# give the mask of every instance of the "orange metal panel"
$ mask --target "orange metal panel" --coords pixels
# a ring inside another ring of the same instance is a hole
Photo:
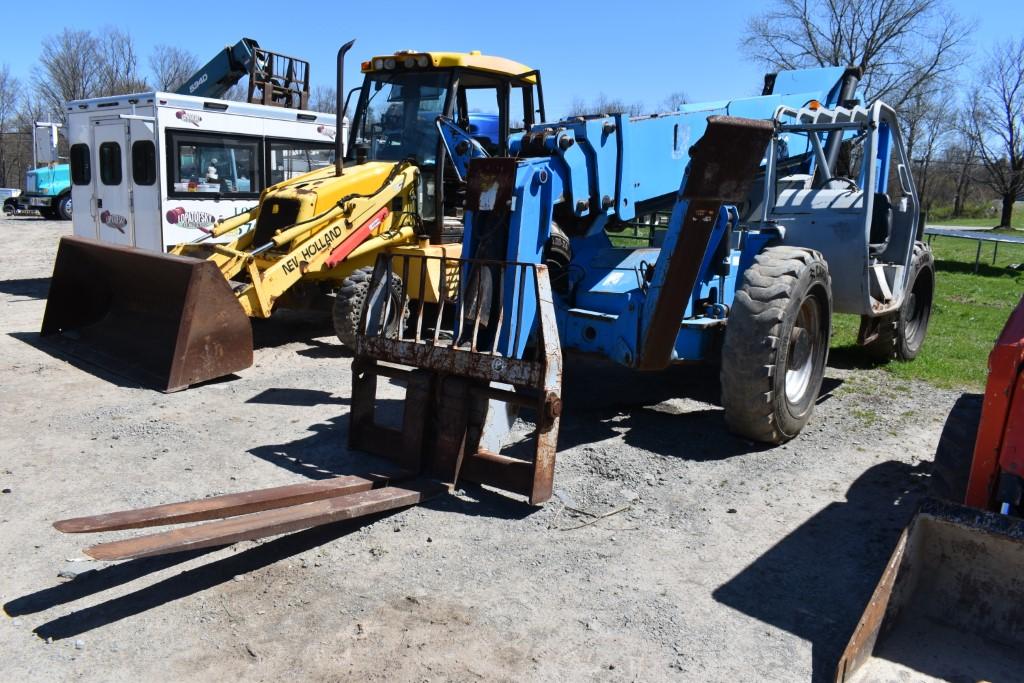
[[[1008,467],[1004,459],[1009,456],[1004,439],[1012,429],[1016,445],[1014,464],[1019,468],[1023,466],[1020,443],[1024,420],[1024,390],[1020,389],[1024,367],[1024,296],[1008,320],[989,357],[989,376],[986,386],[984,403],[965,501],[966,505],[992,510],[996,504],[993,497],[999,472]],[[1016,419],[1017,426],[1010,425]]]

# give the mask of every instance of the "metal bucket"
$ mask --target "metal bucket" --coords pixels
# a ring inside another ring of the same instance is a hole
[[[836,682],[855,681],[943,680],[998,681],[1020,680],[1024,667],[1024,521],[928,498],[905,530],[837,667]]]
[[[250,367],[254,356],[251,323],[214,262],[106,244],[86,238],[64,237],[60,242],[40,335],[61,335],[65,348],[73,355],[95,363],[115,373],[169,392]]]

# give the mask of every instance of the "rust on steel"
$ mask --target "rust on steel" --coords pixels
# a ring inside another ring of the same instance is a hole
[[[543,265],[485,259],[465,259],[442,257],[404,257],[397,268],[390,254],[379,255],[370,291],[380,286],[391,292],[387,273],[401,272],[403,287],[408,272],[425,271],[428,258],[438,260],[436,272],[476,273],[457,288],[442,287],[436,311],[427,314],[421,306],[414,321],[396,333],[385,325],[386,316],[368,310],[353,361],[353,392],[350,446],[395,459],[406,468],[418,461],[421,472],[453,485],[460,477],[528,497],[531,504],[543,504],[551,495],[561,404],[562,362],[548,271]],[[534,457],[519,459],[491,452],[481,447],[490,401],[534,408],[537,416]],[[389,428],[375,421],[376,382],[379,375],[403,379],[407,385],[402,429]],[[536,326],[536,352],[528,357],[516,350],[512,356],[498,352],[502,339],[517,339],[527,325]],[[531,297],[539,314],[534,321],[523,319],[525,297]],[[512,300],[505,297],[506,280],[514,282],[519,295]],[[416,377],[383,363],[415,368]],[[498,163],[493,180],[507,169]],[[403,308],[410,296],[403,291]],[[448,320],[460,325],[457,331]]]
[[[1024,663],[1024,608],[1019,569],[1024,563],[1024,520],[943,501],[926,499],[903,533],[870,600],[835,670],[836,683],[897,679],[903,666],[914,668],[927,660],[929,675],[942,680],[1018,680]],[[943,633],[956,633],[958,648],[942,648]]]
[[[60,339],[60,349],[137,382],[169,392],[247,368],[254,362],[251,323],[214,262],[107,244],[83,237],[64,237],[60,240],[40,335]]]
[[[310,482],[229,494],[202,499],[62,520],[55,522],[53,527],[64,533],[87,533],[149,527],[224,518],[309,502],[367,490],[387,484],[390,479],[382,475],[344,476]]]
[[[84,553],[98,560],[126,560],[218,546],[292,532],[321,525],[414,505],[445,492],[447,488],[434,482],[414,482],[402,487],[392,486],[368,490],[287,507],[263,511],[125,540],[98,544],[86,549]]]
[[[653,281],[661,283],[653,310],[644,316],[647,321],[636,366],[642,370],[659,370],[668,367],[679,330],[679,324],[696,287],[701,264],[705,258],[714,226],[724,203],[736,204],[744,200],[757,173],[766,148],[774,133],[774,122],[723,116],[713,116],[708,119],[707,130],[691,151],[691,162],[682,196],[687,202],[682,228],[669,259],[659,261],[658,269],[666,269],[664,273],[655,271]]]

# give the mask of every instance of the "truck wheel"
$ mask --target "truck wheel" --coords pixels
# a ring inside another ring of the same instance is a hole
[[[962,504],[965,500],[967,487],[982,410],[983,396],[976,394],[963,394],[955,403],[946,420],[938,442],[928,489],[928,495]]]
[[[355,271],[342,282],[335,296],[332,314],[333,323],[336,334],[341,343],[351,349],[355,349],[364,304],[369,294],[373,267],[367,267]],[[398,276],[392,275],[391,304],[385,328],[385,336],[390,337],[397,336],[400,316],[397,311],[401,310],[404,317],[405,312],[402,308],[403,294],[401,281]]]
[[[901,361],[909,361],[915,359],[924,344],[932,308],[935,284],[934,258],[930,246],[923,242],[915,242],[908,282],[908,293],[898,312],[880,322],[878,335],[875,340],[865,346],[869,355],[878,361],[888,361],[894,358]]]
[[[56,210],[56,217],[63,220],[72,220],[72,199],[70,193],[68,193],[60,197]]]
[[[830,344],[832,305],[831,282],[826,263],[820,253],[809,249],[780,246],[767,248],[755,258],[755,262],[744,274],[741,288],[737,292],[727,322],[720,373],[722,400],[727,425],[733,432],[755,441],[778,444],[795,437],[810,418],[820,390]]]

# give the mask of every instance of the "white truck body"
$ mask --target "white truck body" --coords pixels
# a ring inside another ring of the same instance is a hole
[[[160,251],[201,237],[217,220],[243,212],[256,204],[262,189],[300,174],[333,163],[336,117],[330,114],[159,92],[152,92],[68,102],[67,132],[70,148],[74,234],[106,242]],[[341,132],[347,140],[347,119]]]

